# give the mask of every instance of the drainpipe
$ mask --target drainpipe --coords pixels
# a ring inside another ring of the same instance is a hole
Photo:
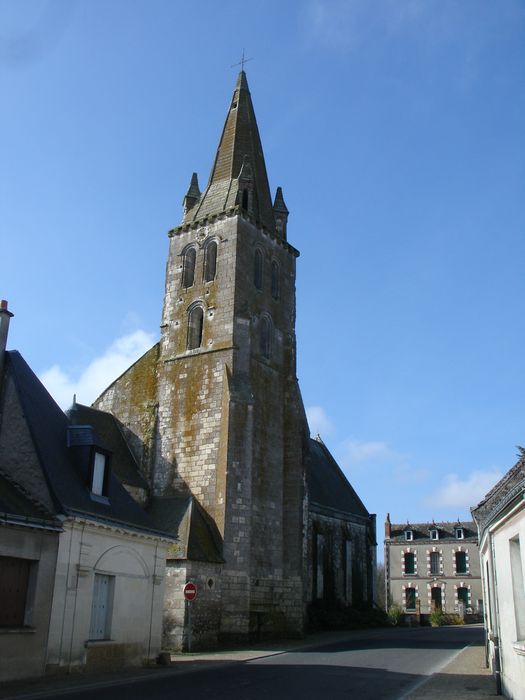
[[[496,682],[496,689],[497,695],[502,695],[502,685],[501,672],[500,629],[498,587],[496,568],[495,546],[492,534],[489,529],[488,534],[488,544],[489,548],[492,573],[492,578],[494,593],[494,617],[492,641],[494,646],[494,668],[493,670]]]
[[[10,319],[14,315],[8,309],[8,302],[5,300],[1,300],[0,303],[0,387],[2,383],[6,348]]]

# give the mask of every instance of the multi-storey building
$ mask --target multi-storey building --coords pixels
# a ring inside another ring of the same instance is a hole
[[[474,522],[443,522],[392,524],[387,513],[385,524],[385,580],[387,606],[398,605],[406,613],[428,615],[435,609],[441,609],[444,613],[479,614],[483,610],[477,530]]]

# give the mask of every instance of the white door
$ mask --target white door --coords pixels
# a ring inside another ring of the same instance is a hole
[[[89,635],[89,640],[106,639],[110,638],[110,622],[113,582],[114,577],[100,574],[95,574],[94,578],[93,599],[92,603],[91,620]]]

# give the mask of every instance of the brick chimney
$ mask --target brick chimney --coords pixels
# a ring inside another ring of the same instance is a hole
[[[14,315],[8,309],[8,302],[5,300],[1,300],[0,303],[0,383],[1,385],[3,374],[5,353],[7,341],[10,319]]]

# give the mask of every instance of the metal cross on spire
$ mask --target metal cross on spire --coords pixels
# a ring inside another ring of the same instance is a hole
[[[243,47],[241,59],[238,63],[232,64],[231,68],[232,67],[241,66],[241,71],[244,71],[244,67],[245,63],[251,60],[254,60],[251,58],[247,58],[246,60],[245,55],[244,49]]]

